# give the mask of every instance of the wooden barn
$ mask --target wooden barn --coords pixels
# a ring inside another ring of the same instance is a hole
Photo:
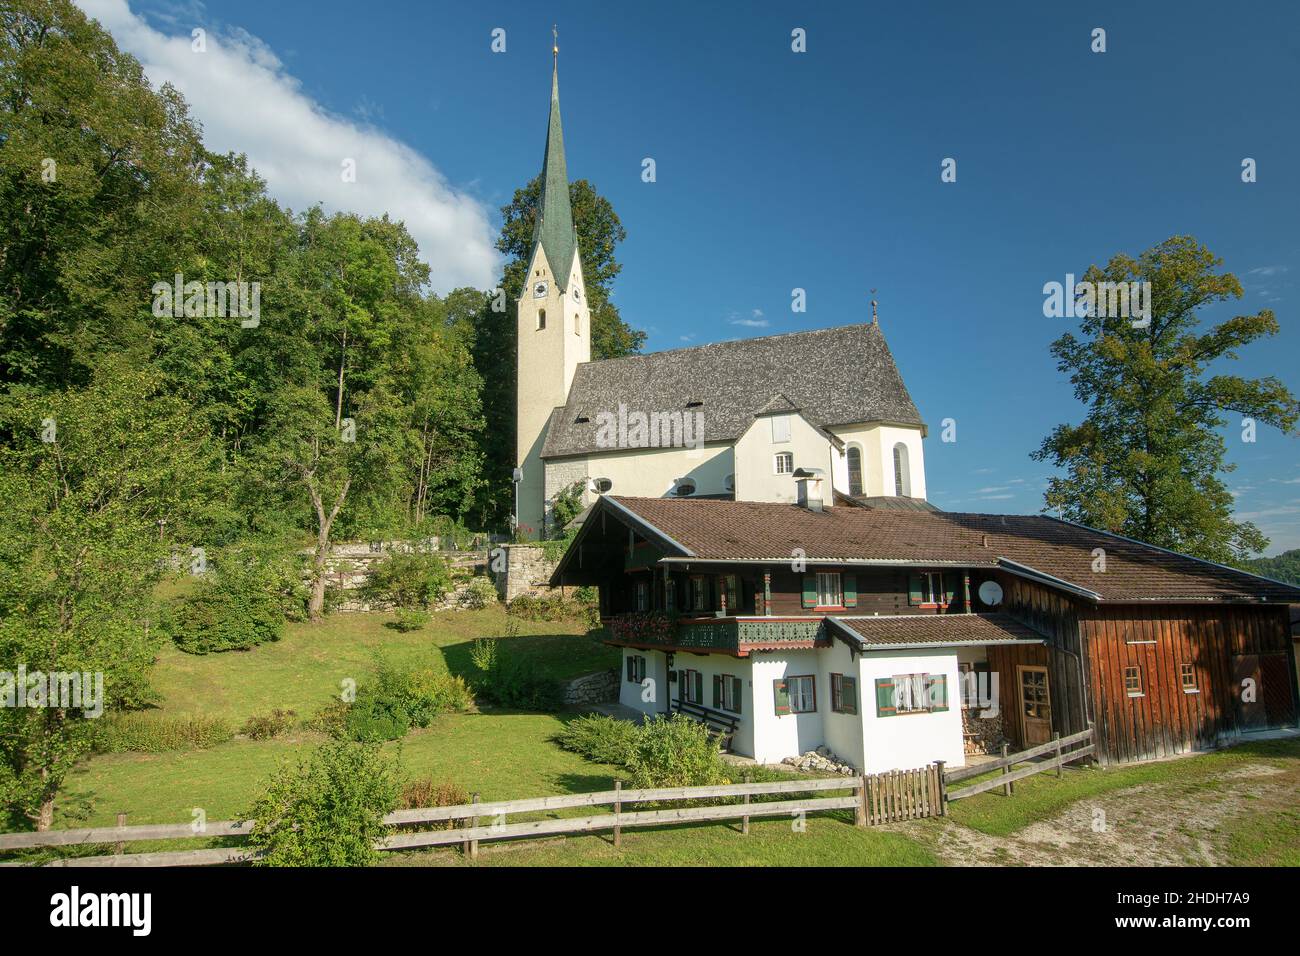
[[[957,766],[992,732],[1019,749],[1092,728],[1101,763],[1120,763],[1212,748],[1248,735],[1296,729],[1298,689],[1289,605],[1300,601],[1300,589],[1051,517],[962,514],[862,504],[837,496],[831,505],[664,498],[605,497],[598,499],[552,578],[552,583],[596,585],[612,643],[624,648],[623,703],[648,713],[682,711],[727,728],[733,748],[768,763],[823,745],[864,771],[916,766],[938,759]]]

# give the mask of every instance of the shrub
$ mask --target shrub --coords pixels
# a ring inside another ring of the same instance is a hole
[[[473,695],[463,679],[432,668],[402,670],[380,661],[374,678],[359,688],[355,702],[343,705],[341,721],[332,714],[324,721],[337,720],[331,731],[346,739],[368,742],[399,739],[415,727],[427,727],[434,717],[441,713],[466,710],[473,702]]]
[[[552,503],[552,518],[553,538],[560,539],[570,538],[571,535],[566,534],[567,526],[583,509],[583,496],[585,489],[585,482],[577,481],[556,493]]]
[[[253,740],[257,740],[273,738],[288,731],[294,725],[296,714],[293,710],[274,709],[269,714],[250,717],[241,728],[241,733]]]
[[[427,625],[430,619],[429,613],[425,610],[418,608],[410,608],[400,607],[396,611],[394,621],[388,622],[385,626],[403,633],[421,629]]]
[[[657,715],[640,726],[626,767],[630,774],[630,785],[635,788],[679,787],[716,785],[728,782],[728,774],[719,754],[718,737],[703,724],[676,713],[670,718]]]
[[[543,595],[521,594],[507,604],[507,610],[510,615],[525,620],[553,622],[567,620],[582,620],[590,626],[594,626],[599,623],[599,611],[597,605],[587,600],[581,600],[576,596],[563,596],[558,591]]]
[[[427,777],[406,783],[398,802],[399,809],[418,809],[434,807],[457,806],[470,803],[471,796],[464,788],[457,784],[449,782],[436,782],[431,778]],[[469,826],[469,818],[457,818],[440,821],[433,821],[415,825],[417,829],[455,829],[462,826]]]
[[[256,568],[246,568],[238,564],[230,564],[211,577],[202,578],[192,593],[170,608],[162,623],[180,650],[196,654],[247,649],[267,641],[275,641],[280,638],[286,618],[280,597],[268,588],[266,577]]]
[[[477,638],[470,652],[471,660],[482,675],[473,683],[477,695],[496,704],[524,709],[551,712],[559,710],[563,704],[563,691],[558,681],[538,672],[530,665],[505,655],[496,638]],[[507,639],[517,634],[517,625],[512,621],[507,624]]]
[[[463,594],[462,600],[465,606],[472,609],[481,609],[496,603],[498,599],[496,587],[489,578],[482,576],[474,576]]]
[[[560,746],[595,762],[626,767],[635,746],[638,727],[629,721],[601,715],[586,715],[574,719],[567,724],[556,739]]]
[[[438,555],[418,552],[393,554],[373,569],[363,591],[367,598],[401,608],[426,608],[444,597],[450,585],[451,575],[446,561]]]
[[[295,765],[283,765],[241,819],[253,819],[248,845],[262,855],[254,861],[260,866],[362,866],[375,864],[378,854],[373,844],[384,835],[383,817],[395,807],[400,792],[392,764],[381,755],[378,747],[345,743],[331,743],[322,746]]]
[[[132,752],[154,753],[209,747],[229,740],[235,735],[232,727],[222,718],[201,716],[165,717],[156,713],[125,713],[106,717],[99,724],[97,746],[99,751],[109,753]]]

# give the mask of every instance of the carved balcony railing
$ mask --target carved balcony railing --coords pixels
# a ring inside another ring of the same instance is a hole
[[[660,611],[620,614],[606,621],[609,631],[615,642],[640,645],[685,648],[736,653],[748,646],[781,646],[823,641],[826,637],[823,621],[819,618],[710,617],[675,615]]]

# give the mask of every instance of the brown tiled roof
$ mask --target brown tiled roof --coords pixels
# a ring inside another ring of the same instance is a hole
[[[992,515],[909,511],[840,506],[817,512],[792,504],[709,500],[611,497],[612,505],[628,510],[680,546],[683,556],[706,560],[759,560],[789,563],[799,548],[808,561],[910,565],[922,564],[997,567],[1054,578],[1101,601],[1132,602],[1181,601],[1300,602],[1299,588],[1041,515]],[[1095,548],[1105,551],[1105,572],[1093,571]]]
[[[920,645],[943,646],[969,644],[1044,643],[1044,637],[1004,613],[978,614],[955,613],[942,615],[872,616],[833,616],[827,620],[845,636],[863,648]]]

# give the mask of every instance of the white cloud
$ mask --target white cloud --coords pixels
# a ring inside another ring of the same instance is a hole
[[[385,214],[405,223],[432,270],[431,285],[439,293],[464,285],[490,289],[499,274],[499,257],[493,246],[493,231],[485,204],[452,186],[430,161],[409,146],[373,126],[336,115],[309,97],[268,45],[239,28],[218,30],[206,22],[190,21],[206,30],[206,53],[192,52],[188,25],[178,23],[175,36],[158,31],[130,10],[127,0],[75,0],[83,11],[110,32],[120,47],[139,59],[154,86],[170,81],[186,98],[196,119],[202,124],[205,144],[215,152],[244,152],[275,198],[298,213],[319,202],[327,211],[346,211],[368,216]],[[344,158],[356,160],[356,182],[344,182],[341,176]],[[382,107],[364,103],[371,114]]]

